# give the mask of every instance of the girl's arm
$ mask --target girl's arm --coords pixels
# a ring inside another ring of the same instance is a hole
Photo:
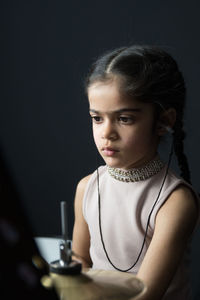
[[[198,214],[194,196],[188,187],[180,186],[173,192],[161,208],[157,214],[154,234],[142,264],[137,275],[147,285],[147,293],[140,300],[160,300],[166,291],[174,275],[181,260],[189,238],[196,224]]]
[[[89,233],[88,226],[83,216],[82,207],[82,202],[86,185],[91,175],[88,175],[88,176],[82,179],[77,186],[75,197],[74,207],[75,213],[75,219],[73,231],[72,245],[72,249],[75,254],[77,254],[77,257],[73,255],[73,259],[76,260],[81,261],[82,265],[82,266],[87,268],[92,266],[92,262],[89,253],[90,241],[90,237]]]

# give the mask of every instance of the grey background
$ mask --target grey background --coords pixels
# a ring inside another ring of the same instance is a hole
[[[35,235],[59,235],[61,231],[60,220],[60,201],[67,201],[68,208],[70,236],[73,225],[73,200],[77,182],[84,176],[93,171],[97,165],[97,153],[93,144],[88,111],[87,99],[83,92],[83,80],[92,61],[100,54],[106,50],[135,43],[153,44],[165,47],[177,60],[186,80],[188,92],[185,120],[187,135],[185,147],[190,166],[194,188],[199,191],[199,124],[199,76],[200,49],[199,32],[200,24],[199,13],[200,5],[198,1],[147,0],[111,1],[24,1],[1,1],[0,7],[1,31],[1,62],[2,80],[0,118],[0,127],[1,143],[5,152],[11,171],[20,191],[24,208],[30,220]],[[199,237],[195,236],[193,251],[194,262],[198,257]],[[199,261],[196,267],[195,274],[199,276]],[[196,275],[193,282],[198,285]]]

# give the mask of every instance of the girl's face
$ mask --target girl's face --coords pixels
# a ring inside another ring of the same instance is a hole
[[[108,83],[104,83],[98,82],[93,84],[88,90],[88,94],[90,110],[90,114],[93,122],[93,134],[95,143],[100,154],[108,166],[125,169],[126,170],[140,166],[153,159],[156,154],[158,143],[158,136],[153,128],[154,124],[154,112],[153,105],[127,99],[120,95],[116,80]]]

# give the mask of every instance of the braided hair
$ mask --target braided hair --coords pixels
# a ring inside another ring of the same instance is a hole
[[[119,90],[121,94],[130,98],[155,105],[157,120],[163,111],[173,107],[176,111],[176,121],[173,128],[173,137],[174,151],[176,155],[179,167],[181,172],[181,176],[188,182],[190,182],[190,173],[187,159],[184,150],[184,145],[185,133],[183,127],[183,119],[186,95],[186,90],[183,76],[179,69],[177,64],[170,54],[158,47],[152,46],[132,45],[134,46],[124,47],[112,50],[105,53],[96,60],[92,65],[87,76],[84,83],[86,95],[89,87],[96,82],[106,82],[111,81],[114,79],[119,79]]]

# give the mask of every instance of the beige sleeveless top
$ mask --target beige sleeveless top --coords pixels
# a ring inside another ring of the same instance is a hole
[[[99,182],[101,202],[101,223],[104,242],[108,254],[113,264],[120,269],[128,269],[133,265],[137,258],[142,246],[148,217],[154,203],[158,195],[166,170],[166,166],[161,169],[157,174],[145,180],[134,182],[123,182],[115,179],[108,173],[107,166],[101,166],[99,169]],[[93,264],[93,268],[97,269],[112,270],[114,269],[108,260],[102,246],[99,228],[98,213],[97,171],[95,171],[90,178],[87,184],[83,200],[83,214],[89,228],[90,236],[90,254]],[[139,269],[152,238],[154,231],[156,214],[171,193],[178,185],[183,184],[188,185],[183,179],[179,178],[170,170],[167,176],[158,201],[151,216],[146,241],[141,255],[137,263],[129,272],[136,274]],[[174,278],[172,283],[163,299],[178,300],[190,299],[189,294],[189,289],[187,273],[187,266],[185,256]]]

